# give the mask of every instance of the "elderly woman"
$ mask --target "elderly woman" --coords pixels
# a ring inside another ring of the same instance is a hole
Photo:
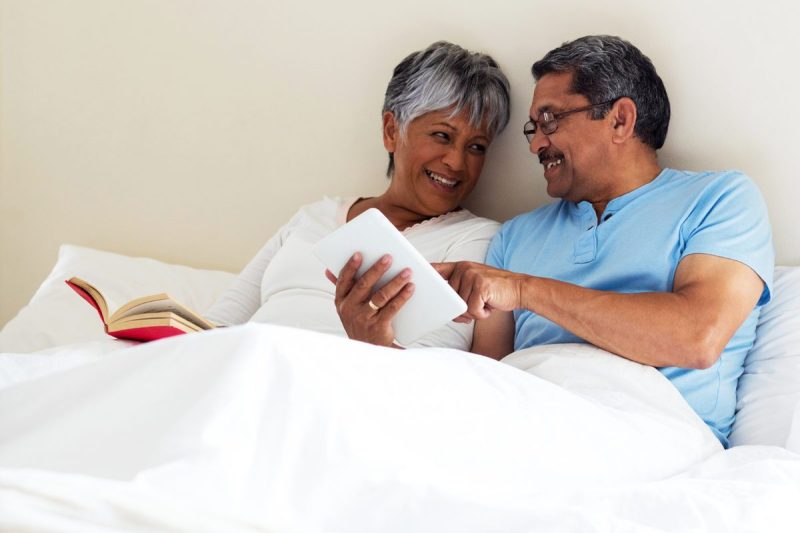
[[[369,208],[378,208],[430,262],[483,261],[488,244],[499,225],[493,221],[476,216],[460,206],[478,182],[491,141],[506,126],[509,116],[509,83],[494,60],[486,54],[473,53],[451,43],[438,42],[405,58],[395,69],[386,92],[382,115],[384,145],[389,155],[389,186],[381,196],[364,198],[330,198],[305,206],[271,238],[207,314],[209,319],[224,326],[252,321],[291,326],[336,334],[380,345],[393,345],[392,318],[413,292],[410,273],[404,272],[372,295],[373,284],[388,267],[391,257],[378,262],[364,274],[365,283],[355,283],[354,276],[362,258],[357,253],[336,277],[324,271],[310,252],[316,242]],[[451,323],[415,342],[413,346],[440,346],[469,350],[472,338],[472,324]]]

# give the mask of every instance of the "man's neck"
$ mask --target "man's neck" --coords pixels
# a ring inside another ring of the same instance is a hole
[[[650,153],[641,153],[636,157],[626,159],[624,164],[615,169],[610,170],[608,182],[612,184],[610,190],[595,200],[590,200],[599,221],[609,202],[614,199],[630,192],[652,181],[661,173],[662,169],[658,163],[655,152]]]

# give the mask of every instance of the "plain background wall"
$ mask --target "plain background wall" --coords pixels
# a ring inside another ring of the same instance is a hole
[[[793,209],[800,192],[800,126],[798,10],[793,1],[539,1],[409,0],[399,1],[275,2],[248,0],[0,0],[0,324],[4,324],[29,298],[55,262],[58,245],[66,242],[201,267],[238,271],[276,229],[303,204],[326,195],[375,195],[384,190],[386,157],[380,138],[380,106],[392,69],[404,56],[441,38],[494,55],[512,81],[512,123],[493,145],[484,175],[469,204],[475,212],[503,220],[548,201],[540,168],[529,154],[521,133],[533,86],[529,65],[559,43],[586,34],[613,33],[631,40],[653,60],[670,93],[673,116],[667,143],[660,156],[662,165],[698,170],[736,168],[747,172],[759,185],[770,207],[779,264],[800,264],[800,230],[793,220]]]

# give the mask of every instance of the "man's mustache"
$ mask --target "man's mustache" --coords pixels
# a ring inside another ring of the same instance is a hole
[[[538,154],[539,163],[542,164],[546,161],[556,159],[563,159],[563,154],[559,152],[551,151],[543,151]]]

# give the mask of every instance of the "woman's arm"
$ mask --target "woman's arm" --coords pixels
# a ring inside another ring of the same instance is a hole
[[[241,272],[236,279],[206,313],[206,318],[217,325],[230,326],[247,322],[259,308],[261,304],[261,284],[264,273],[269,264],[284,242],[287,231],[287,226],[285,226],[269,240]]]

